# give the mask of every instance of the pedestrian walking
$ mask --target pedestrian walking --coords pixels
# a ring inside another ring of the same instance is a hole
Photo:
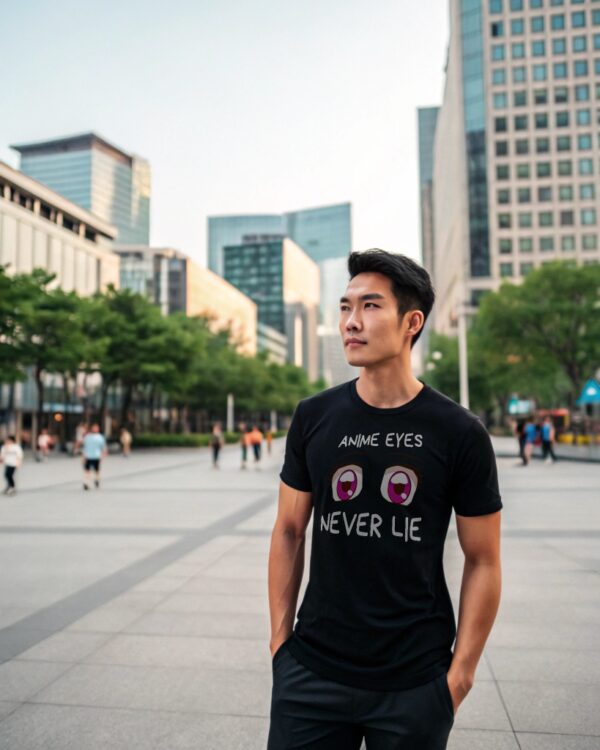
[[[529,464],[531,460],[535,443],[538,436],[538,429],[533,419],[528,417],[524,426],[524,437],[525,443],[523,452],[525,460],[525,465]]]
[[[131,450],[132,438],[132,434],[126,427],[122,427],[119,434],[119,439],[122,449],[122,453],[125,458],[129,458]]]
[[[94,484],[95,488],[100,488],[100,470],[101,460],[108,455],[107,444],[98,424],[94,423],[84,438],[82,448],[84,467],[84,476],[83,489],[88,490],[91,488],[92,472],[94,472]]]
[[[286,440],[277,514],[269,554],[269,593],[273,682],[268,749],[311,748],[322,750],[358,750],[364,738],[368,750],[444,750],[456,712],[473,685],[476,669],[496,615],[500,596],[500,498],[495,457],[489,435],[478,417],[412,375],[411,352],[435,300],[428,272],[406,256],[375,250],[349,254],[348,265],[350,280],[341,301],[339,327],[348,364],[360,368],[359,377],[302,400],[296,407]],[[465,562],[460,595],[461,608],[458,630],[443,570],[444,544],[453,509]],[[301,586],[306,528],[313,514],[310,577],[295,623],[297,596]]]
[[[525,446],[526,442],[525,431],[525,419],[519,419],[516,423],[515,429],[515,433],[518,441],[519,451],[519,456],[521,460],[521,465],[526,465],[527,461],[525,455]]]
[[[555,432],[555,428],[550,416],[546,416],[543,421],[541,428],[541,434],[543,458],[546,463],[553,463],[557,460],[554,452]]]
[[[224,441],[220,423],[216,422],[213,426],[211,435],[209,439],[209,443],[212,451],[212,466],[216,469],[220,468],[219,465],[219,455],[224,444]]]
[[[266,437],[267,449],[268,455],[271,455],[272,451],[272,444],[274,435],[274,431],[270,428],[268,429],[267,429],[265,437]]]
[[[4,475],[6,483],[4,494],[8,495],[12,495],[16,494],[15,476],[17,469],[21,466],[23,459],[23,451],[20,445],[18,444],[14,435],[10,435],[6,439],[0,450],[0,462],[4,464]]]
[[[254,458],[254,464],[255,468],[259,468],[261,459],[262,449],[263,434],[257,426],[253,425],[252,429],[249,435],[249,440],[253,450]]]
[[[88,430],[88,425],[84,422],[77,424],[75,431],[75,439],[73,449],[73,455],[77,455],[81,452],[83,444],[83,440]]]
[[[241,470],[247,470],[247,461],[249,442],[248,436],[249,432],[249,429],[243,421],[239,426],[239,441],[241,452]]]
[[[53,442],[47,428],[43,428],[38,436],[37,443],[38,452],[39,460],[44,461],[48,459]]]

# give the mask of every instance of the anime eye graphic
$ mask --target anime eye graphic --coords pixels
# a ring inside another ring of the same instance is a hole
[[[334,474],[332,480],[332,494],[335,501],[346,501],[354,498],[360,494],[363,484],[363,480],[362,467],[355,465],[347,465],[338,469]]]
[[[417,487],[418,481],[416,474],[411,470],[402,466],[393,466],[386,469],[381,485],[381,493],[384,499],[389,502],[406,506],[412,502]]]

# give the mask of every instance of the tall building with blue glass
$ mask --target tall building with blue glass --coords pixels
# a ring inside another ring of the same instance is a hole
[[[22,172],[44,184],[116,227],[120,244],[149,244],[151,177],[149,164],[146,160],[128,153],[116,147],[93,132],[40,142],[13,145],[21,157],[20,168]]]
[[[438,115],[433,152],[434,278],[438,292],[435,314],[435,329],[448,333],[456,329],[460,308],[466,304],[476,307],[483,293],[497,288],[503,279],[518,281],[539,265],[561,259],[574,266],[600,262],[598,219],[599,213],[600,118],[596,110],[600,97],[600,7],[592,0],[450,0],[450,37],[443,104]]]

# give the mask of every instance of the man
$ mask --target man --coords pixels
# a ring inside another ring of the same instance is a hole
[[[543,458],[545,459],[545,463],[555,463],[557,459],[553,448],[555,440],[555,428],[551,417],[547,414],[544,418],[541,428],[541,434]]]
[[[100,463],[102,458],[107,456],[108,452],[105,438],[100,432],[99,425],[96,423],[91,425],[91,430],[86,434],[83,440],[82,450],[84,462],[84,481],[83,486],[84,490],[89,490],[91,486],[92,471],[94,471],[94,484],[97,489],[100,485]]]
[[[12,495],[16,494],[16,487],[14,479],[15,473],[22,463],[23,457],[23,451],[21,447],[17,442],[15,436],[9,435],[6,439],[0,451],[0,462],[4,464],[4,473],[6,486],[3,492],[7,495]]]
[[[435,299],[428,272],[407,257],[374,250],[348,256],[350,281],[341,300],[339,326],[348,363],[361,368],[359,377],[299,402],[288,433],[280,487],[278,513],[272,535],[269,563],[269,597],[272,633],[273,679],[269,749],[358,750],[364,737],[368,750],[443,750],[458,708],[473,685],[475,672],[499,605],[501,578],[499,546],[501,502],[491,441],[481,422],[470,412],[416,378],[411,371],[411,348],[418,338]],[[457,631],[442,564],[444,541],[454,507],[459,541],[465,556]],[[314,510],[309,582],[294,629],[294,619],[304,563],[305,529]]]

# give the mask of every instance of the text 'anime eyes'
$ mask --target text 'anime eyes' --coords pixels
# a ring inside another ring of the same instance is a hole
[[[334,474],[332,480],[332,494],[335,501],[346,501],[354,498],[360,494],[363,484],[363,480],[362,467],[355,465],[348,465],[338,469]]]
[[[393,466],[385,470],[381,486],[381,493],[384,499],[389,502],[406,506],[410,504],[414,496],[418,482],[416,474],[411,470],[405,467],[399,466]]]

